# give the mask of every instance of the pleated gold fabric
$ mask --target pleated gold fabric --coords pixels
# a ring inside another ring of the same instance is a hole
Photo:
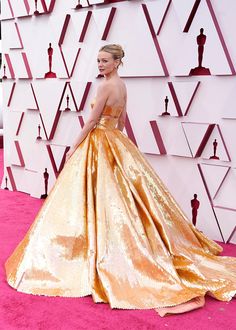
[[[53,188],[25,237],[6,262],[7,281],[13,288],[26,293],[53,296],[80,297],[91,294],[95,302],[107,302],[112,308],[135,309],[144,309],[178,305],[196,297],[203,296],[209,292],[218,299],[228,301],[236,294],[236,258],[216,256],[221,252],[221,247],[209,239],[192,226],[155,172],[134,144],[121,132],[116,127],[121,108],[113,108],[106,106],[98,124],[78,147],[61,172]]]

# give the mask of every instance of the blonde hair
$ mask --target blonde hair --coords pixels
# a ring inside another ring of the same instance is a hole
[[[120,61],[119,65],[121,64],[123,65],[122,59],[125,55],[123,48],[118,44],[108,44],[102,47],[101,47],[99,51],[103,51],[112,54],[112,55],[114,59],[115,60],[119,59]]]

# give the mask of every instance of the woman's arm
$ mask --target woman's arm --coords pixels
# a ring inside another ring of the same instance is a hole
[[[69,159],[76,149],[81,142],[85,139],[88,134],[94,127],[97,123],[100,117],[105,105],[109,95],[109,85],[105,83],[102,83],[98,88],[96,98],[96,102],[83,128],[71,147],[69,151],[67,152],[66,157],[66,161]]]

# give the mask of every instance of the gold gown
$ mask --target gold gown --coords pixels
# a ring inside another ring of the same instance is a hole
[[[27,234],[6,262],[7,281],[9,285],[21,292],[51,296],[80,297],[92,294],[94,302],[108,302],[112,308],[133,309],[145,309],[178,305],[188,301],[195,297],[203,296],[208,292],[219,300],[229,301],[236,293],[236,258],[216,256],[222,251],[221,247],[198,231],[187,219],[169,192],[145,158],[132,142],[120,131],[116,127],[122,109],[105,106],[99,122],[78,147],[63,169]]]

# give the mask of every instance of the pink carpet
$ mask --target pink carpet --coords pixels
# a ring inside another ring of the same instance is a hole
[[[236,299],[228,303],[216,301],[212,298],[208,297],[206,301],[206,306],[202,309],[190,312],[185,314],[160,318],[156,312],[152,310],[143,311],[135,310],[111,310],[109,306],[105,304],[94,304],[91,297],[81,298],[67,298],[35,296],[19,293],[9,287],[5,280],[4,265],[5,260],[9,256],[16,245],[23,237],[34,218],[42,202],[27,195],[22,193],[0,190],[0,207],[1,211],[0,234],[0,260],[1,264],[0,273],[0,330],[21,329],[39,330],[43,329],[50,330],[72,330],[77,329],[100,330],[104,329],[121,330],[125,329],[138,330],[171,329],[180,330],[190,329],[227,330],[236,328]],[[224,255],[236,256],[236,245],[230,244],[224,246]],[[0,178],[2,178],[2,167],[3,159],[2,151],[0,151]]]

